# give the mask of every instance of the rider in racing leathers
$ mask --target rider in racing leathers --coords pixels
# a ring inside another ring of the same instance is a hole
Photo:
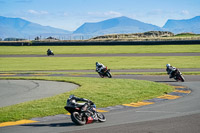
[[[87,101],[88,102],[96,108],[95,104],[91,101],[87,99],[75,97],[74,95],[70,95],[67,101],[67,105],[69,106],[76,107],[81,107],[81,110],[85,110],[85,108],[87,108]],[[81,101],[86,102],[86,103],[78,103],[76,102]]]
[[[48,49],[47,52],[47,54],[50,54],[54,52],[50,49]]]
[[[51,52],[50,48],[49,50],[48,48],[47,53]]]
[[[106,68],[102,63],[96,62],[96,70],[98,73],[102,73],[104,71],[101,71],[105,68]]]
[[[166,67],[167,74],[169,74],[169,78],[173,78],[175,75],[176,67],[174,67],[169,64],[166,65],[167,69]]]

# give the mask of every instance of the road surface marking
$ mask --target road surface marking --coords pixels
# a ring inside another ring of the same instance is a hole
[[[125,106],[138,107],[144,106],[147,105],[154,104],[154,102],[137,102],[137,103],[123,104]]]
[[[156,98],[165,99],[176,99],[182,97],[180,96],[171,95],[165,94],[167,95],[160,96]]]
[[[97,109],[96,108],[97,112],[107,112],[109,111]]]
[[[172,86],[175,88],[187,88],[184,86]]]
[[[26,124],[38,122],[39,121],[27,120],[20,120],[18,121],[12,122],[8,122],[0,123],[0,127],[9,126],[17,125]]]
[[[186,93],[191,93],[191,91],[189,90],[176,90],[172,92]]]

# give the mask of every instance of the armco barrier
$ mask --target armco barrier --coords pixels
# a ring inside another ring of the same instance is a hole
[[[0,46],[86,46],[91,45],[89,46],[96,45],[176,45],[174,44],[179,45],[196,44],[200,44],[200,40],[175,40],[171,41],[129,41],[125,42],[121,41],[115,42],[88,42],[84,41],[80,42],[61,42],[63,41],[57,42],[25,42],[0,42]]]

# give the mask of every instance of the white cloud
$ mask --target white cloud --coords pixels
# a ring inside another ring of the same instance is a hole
[[[40,15],[47,14],[49,13],[46,11],[38,11],[34,10],[30,9],[32,10],[28,10],[28,13],[36,15]]]
[[[88,12],[88,16],[89,15],[97,17],[117,17],[122,16],[122,14],[118,12],[114,11],[110,11],[106,12]]]
[[[182,10],[181,13],[183,15],[189,15],[190,14],[188,10]]]
[[[104,15],[113,17],[117,17],[122,16],[122,14],[118,12],[112,11],[108,11],[110,12],[105,12]]]
[[[28,10],[28,13],[34,14],[38,14],[38,12],[34,10]]]

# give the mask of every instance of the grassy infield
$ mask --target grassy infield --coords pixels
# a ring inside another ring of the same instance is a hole
[[[118,105],[125,103],[135,102],[156,97],[174,89],[172,87],[162,84],[151,82],[126,79],[112,79],[90,78],[56,77],[14,77],[18,79],[39,79],[72,82],[80,85],[79,89],[52,97],[23,103],[11,106],[0,108],[0,122],[24,119],[29,119],[35,117],[39,117],[64,113],[67,112],[63,109],[66,99],[70,94],[74,94],[78,96],[87,98],[93,100],[97,105],[97,107],[102,107]],[[1,65],[0,66],[0,71],[4,71],[8,72],[22,70],[24,71],[29,70],[63,70],[72,69],[76,70],[83,69],[94,69],[94,62],[99,61],[107,65],[112,69],[132,69],[149,68],[147,69],[156,68],[164,68],[166,63],[170,63],[181,68],[199,68],[200,64],[200,57],[188,57],[120,57],[51,57],[31,58],[27,57],[23,58],[0,58]],[[64,54],[68,53],[72,54],[89,53],[102,53],[103,50],[106,53],[143,53],[185,52],[200,52],[200,45],[189,45],[177,46],[172,46],[106,46],[102,47],[98,46],[90,47],[92,46],[82,47],[79,46],[75,47],[49,47],[54,50],[56,54]],[[45,52],[48,47],[2,47],[0,49],[0,54],[45,54]]]
[[[190,56],[172,57],[170,56],[166,58],[167,57],[163,57],[159,56],[161,57],[80,57],[54,57],[46,58],[48,57],[43,57],[37,58],[39,57],[13,58],[0,58],[1,63],[0,67],[0,71],[15,71],[19,70],[23,71],[34,70],[80,70],[95,69],[95,62],[97,61],[101,62],[109,67],[109,68],[114,69],[146,69],[157,68],[161,68],[165,69],[165,64],[170,63],[175,66],[179,68],[199,68],[200,64],[200,56]]]
[[[10,47],[4,46],[0,46],[0,55],[16,54],[35,54],[42,55],[46,54],[47,49],[49,48],[53,50],[55,54],[105,54],[127,53],[174,53],[193,52],[200,52],[200,45],[160,45],[156,46],[102,46],[77,46],[32,46],[34,47],[26,46],[21,47],[17,46],[8,46]]]

